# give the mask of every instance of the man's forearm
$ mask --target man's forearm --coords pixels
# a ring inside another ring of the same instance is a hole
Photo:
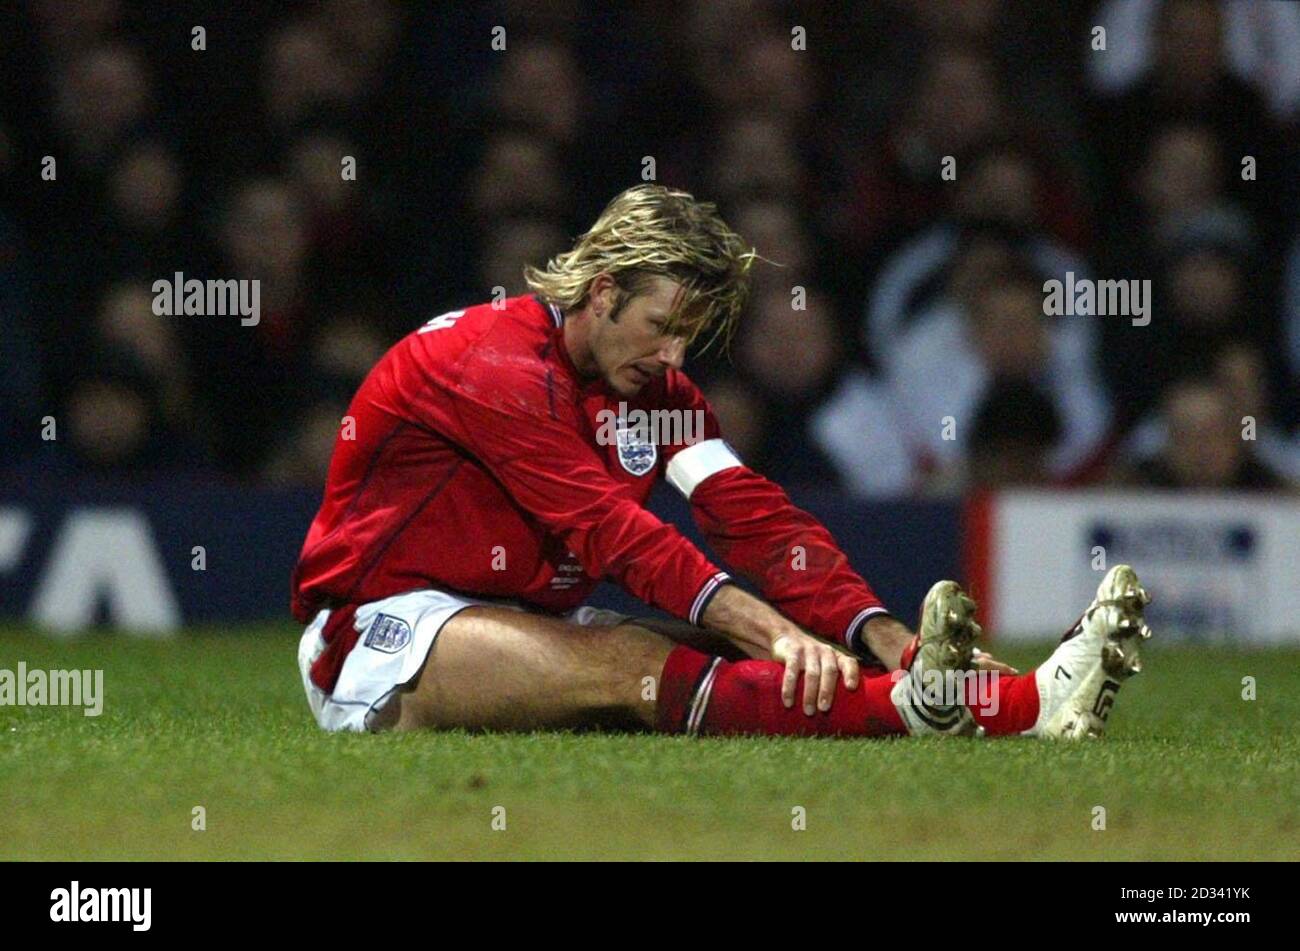
[[[734,584],[725,584],[716,592],[701,618],[704,627],[722,634],[752,657],[769,657],[771,644],[778,633],[792,624],[769,605]]]
[[[914,634],[905,625],[891,616],[879,615],[868,619],[861,632],[860,637],[862,644],[890,671],[900,668],[902,652]]]
[[[701,619],[704,627],[722,634],[751,656],[760,657],[769,656],[770,645],[776,636],[796,625],[770,605],[733,584],[726,584],[717,591]],[[897,669],[904,649],[913,633],[902,623],[890,616],[871,617],[863,627],[861,634],[862,643],[890,670]]]

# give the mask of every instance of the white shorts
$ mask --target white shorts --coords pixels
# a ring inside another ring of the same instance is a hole
[[[327,731],[378,731],[384,729],[381,715],[398,691],[408,686],[421,670],[437,636],[445,624],[460,611],[473,605],[488,605],[524,611],[524,607],[508,602],[480,599],[433,589],[419,589],[363,605],[356,610],[354,626],[360,636],[345,660],[332,694],[327,694],[311,681],[310,668],[327,646],[321,634],[331,611],[322,609],[305,630],[299,644],[298,659],[308,702],[319,725]],[[629,617],[612,611],[584,606],[573,611],[566,619],[580,626],[621,624]]]

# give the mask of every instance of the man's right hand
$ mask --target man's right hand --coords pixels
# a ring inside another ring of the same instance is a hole
[[[702,619],[705,626],[726,636],[753,657],[766,657],[785,664],[785,670],[781,688],[783,704],[788,708],[793,707],[797,699],[799,675],[805,675],[802,699],[804,712],[811,717],[817,710],[829,711],[837,683],[842,675],[847,689],[856,690],[861,672],[857,658],[805,632],[769,605],[732,584],[720,588],[709,604]]]
[[[773,659],[786,664],[782,685],[782,700],[787,708],[792,707],[796,699],[797,683],[800,673],[804,674],[803,705],[805,714],[812,716],[816,709],[826,713],[831,708],[838,679],[842,676],[847,689],[856,691],[859,681],[859,662],[855,657],[801,631],[781,635],[774,641],[771,650]]]

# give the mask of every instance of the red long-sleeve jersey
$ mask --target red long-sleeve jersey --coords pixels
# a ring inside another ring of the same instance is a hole
[[[722,440],[717,422],[700,392],[682,372],[670,370],[627,400],[598,380],[581,379],[565,350],[559,310],[530,295],[443,314],[398,342],[374,367],[353,399],[334,449],[321,508],[310,528],[292,582],[292,613],[304,624],[321,608],[363,603],[429,586],[481,597],[510,599],[553,614],[579,607],[603,577],[679,618],[698,624],[711,596],[730,578],[678,531],[643,507],[657,477],[665,477],[689,498],[698,525],[727,564],[757,585],[766,599],[792,620],[822,637],[852,646],[864,620],[885,610],[821,524],[792,504],[780,488],[742,465]],[[357,635],[350,629],[337,632],[311,671],[314,683],[330,692]]]

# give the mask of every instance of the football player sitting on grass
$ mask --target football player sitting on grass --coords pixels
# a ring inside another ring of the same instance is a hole
[[[821,525],[731,451],[701,393],[681,370],[688,346],[728,341],[741,314],[754,255],[710,205],[661,186],[642,185],[618,195],[570,251],[525,274],[533,294],[441,314],[400,341],[372,369],[351,403],[334,449],[322,506],[309,531],[293,578],[292,611],[307,626],[298,651],[304,686],[318,724],[329,730],[640,728],[673,733],[875,736],[902,734],[1079,736],[1100,734],[1119,685],[1138,669],[1146,596],[1131,568],[1117,565],[1102,581],[1096,599],[1042,667],[1022,675],[976,650],[975,604],[954,581],[939,581],[925,598],[916,635],[888,611]],[[661,477],[689,499],[695,521],[722,561],[760,593],[751,595],[680,533],[647,510],[644,503]],[[600,579],[608,579],[677,620],[631,618],[583,605]]]

